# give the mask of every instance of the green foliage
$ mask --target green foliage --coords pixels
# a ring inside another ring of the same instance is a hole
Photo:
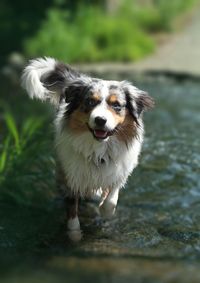
[[[2,151],[0,154],[0,173],[4,172],[5,174],[6,170],[11,166],[9,166],[12,161],[14,156],[19,158],[22,153],[23,149],[24,149],[34,133],[41,125],[42,121],[40,119],[30,118],[23,123],[22,127],[20,132],[18,128],[17,127],[16,122],[13,116],[10,112],[6,111],[5,111],[4,115],[4,119],[6,126],[7,130],[6,128],[7,135],[4,141],[3,142]]]
[[[0,63],[6,63],[6,56],[10,54],[11,52],[16,51],[21,52],[23,47],[22,46],[23,40],[27,37],[34,34],[40,27],[41,21],[44,18],[46,10],[52,5],[53,0],[34,1],[16,0],[18,1],[6,0],[0,0],[0,26],[1,42],[4,44],[1,44]]]
[[[107,12],[99,5],[78,5],[73,15],[66,9],[52,8],[47,11],[46,17],[37,33],[32,37],[28,38],[24,43],[24,49],[27,57],[46,56],[51,56],[69,62],[113,61],[134,61],[143,57],[153,51],[155,46],[155,42],[150,34],[157,32],[170,30],[173,22],[177,15],[189,9],[198,0],[188,0],[190,1],[180,0],[169,1],[163,0],[153,0],[146,4],[141,4],[140,1],[127,0],[121,2],[121,6],[115,11],[111,13]]]
[[[20,143],[20,139],[18,131],[16,126],[15,121],[12,115],[10,115],[12,114],[8,112],[6,113],[5,114],[5,120],[9,133],[9,137],[12,137],[14,141],[14,146],[17,153],[18,154],[20,154],[21,148]],[[6,142],[6,145],[10,144]]]
[[[6,0],[0,0],[0,25],[1,41],[5,44],[1,45],[0,64],[5,63],[8,55],[14,51],[21,52],[25,52],[27,58],[44,55],[57,57],[65,61],[74,62],[117,60],[130,61],[136,60],[154,51],[155,43],[151,33],[166,31],[170,31],[177,16],[193,7],[198,0],[175,0],[171,1],[165,0],[130,0],[116,1],[120,4],[110,12],[106,7],[106,0],[101,1],[99,0],[58,0],[30,1],[20,0],[16,1]]]
[[[33,57],[37,56],[46,55],[51,56],[70,62],[101,61],[106,61],[115,60],[121,61],[136,60],[151,52],[154,48],[154,44],[152,40],[137,24],[133,18],[130,22],[130,18],[123,14],[108,15],[98,8],[86,8],[82,7],[77,13],[75,18],[72,20],[67,13],[59,10],[52,9],[48,11],[47,17],[38,33],[32,38],[28,39],[25,43],[25,53],[29,56]]]
[[[5,137],[0,143],[0,199],[12,201],[16,203],[33,204],[35,199],[37,199],[37,206],[44,199],[45,195],[49,195],[53,182],[50,186],[49,183],[53,176],[51,169],[52,165],[52,157],[48,155],[47,145],[45,141],[42,129],[44,123],[44,119],[35,117],[30,117],[21,123],[20,127],[16,124],[16,119],[10,111],[9,109],[5,108],[3,115],[3,133]],[[48,166],[48,172],[46,169]]]
[[[183,13],[188,10],[192,7],[195,6],[193,5],[199,1],[197,0],[175,0],[171,1],[161,0],[154,0],[155,2],[155,4],[160,15],[161,20],[163,20],[160,23],[160,28],[164,30],[171,30],[172,28],[174,19],[180,14]]]
[[[2,145],[2,150],[0,156],[0,173],[1,173],[5,170],[8,160],[8,154],[10,142],[10,136],[9,133]]]

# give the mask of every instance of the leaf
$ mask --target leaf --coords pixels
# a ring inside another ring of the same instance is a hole
[[[31,117],[26,121],[25,122],[22,129],[22,134],[23,138],[25,138],[26,139],[31,137],[35,132],[38,128],[40,128],[43,122],[43,120],[41,119],[37,119],[33,117]]]
[[[4,170],[6,166],[6,164],[8,157],[8,149],[10,142],[10,134],[6,139],[3,146],[3,150],[0,156],[0,172],[1,174]]]
[[[16,125],[15,121],[12,115],[10,114],[12,113],[6,112],[5,115],[5,121],[9,131],[15,142],[15,146],[17,153],[20,153],[21,150],[20,145],[20,139],[18,131]]]

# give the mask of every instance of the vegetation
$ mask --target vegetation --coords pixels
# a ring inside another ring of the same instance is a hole
[[[145,35],[143,31],[136,26],[134,22],[131,24],[129,16],[121,14],[115,15],[106,15],[99,9],[94,7],[89,9],[83,8],[78,11],[74,20],[70,24],[70,17],[67,13],[53,9],[48,11],[47,19],[43,23],[42,27],[35,37],[26,41],[25,44],[25,51],[27,55],[34,56],[47,54],[70,62],[103,61],[122,60],[126,61],[130,60],[134,60],[142,57],[153,50],[154,44],[150,37]]]
[[[1,110],[2,114],[1,119],[0,144],[0,200],[17,203],[21,204],[40,206],[41,203],[51,195],[51,189],[54,184],[53,173],[53,156],[48,154],[47,146],[51,145],[46,143],[49,136],[45,139],[43,134],[44,128],[44,123],[48,125],[47,121],[48,113],[43,118],[39,110],[35,111],[36,117],[28,115],[28,109],[32,109],[32,113],[34,113],[34,103],[19,115],[21,109],[25,108],[27,104],[22,100],[25,99],[21,96],[12,97],[11,104],[17,106],[19,113],[11,106],[9,107],[5,101],[6,100],[1,100]],[[52,133],[49,129],[49,135]]]
[[[28,57],[33,57],[41,55],[48,55],[70,62],[113,61],[134,61],[139,59],[152,52],[155,47],[155,42],[152,33],[164,31],[169,31],[172,27],[173,20],[177,15],[190,7],[194,0],[186,1],[171,1],[157,0],[148,5],[140,5],[139,1],[123,1],[119,8],[111,13],[107,12],[100,6],[91,6],[87,7],[82,5],[78,7],[76,12],[73,16],[66,10],[61,10],[57,8],[52,8],[47,11],[46,17],[36,35],[24,41],[24,50]]]
[[[156,43],[153,34],[172,30],[174,21],[178,15],[188,11],[199,0],[175,0],[171,1],[163,0],[126,0],[120,1],[116,0],[116,8],[108,9],[106,4],[110,0],[94,0],[74,1],[70,0],[32,1],[27,2],[23,0],[16,1],[10,1],[2,0],[0,4],[1,40],[5,43],[2,47],[2,51],[0,55],[0,62],[5,61],[5,56],[14,51],[23,52],[27,58],[38,56],[53,56],[66,61],[71,62],[114,61],[134,61],[143,57],[150,53],[154,50]],[[12,22],[7,20],[12,18]]]
[[[65,227],[62,228],[62,221],[63,211],[59,208],[54,200],[56,195],[55,182],[55,172],[53,141],[53,133],[51,124],[52,116],[45,104],[35,101],[30,101],[29,97],[23,93],[19,86],[13,85],[3,77],[0,77],[2,84],[0,103],[0,202],[0,260],[1,264],[0,273],[4,273],[4,265],[10,270],[13,263],[15,267],[17,262],[23,262],[24,255],[26,256],[35,254],[39,251],[43,251],[47,246],[50,247],[59,230],[63,229],[63,235],[65,235]]]

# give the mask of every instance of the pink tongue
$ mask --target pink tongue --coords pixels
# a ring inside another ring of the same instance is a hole
[[[101,138],[105,138],[107,136],[107,132],[106,131],[98,130],[94,130],[94,133],[96,137]]]

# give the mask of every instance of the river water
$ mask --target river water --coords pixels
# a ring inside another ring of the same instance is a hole
[[[104,221],[99,218],[97,209],[94,203],[82,204],[83,215],[81,219],[84,236],[83,241],[78,244],[72,244],[66,240],[62,220],[58,219],[56,236],[51,237],[51,230],[48,228],[47,244],[43,243],[27,253],[12,252],[12,247],[6,250],[5,270],[2,270],[2,282],[27,282],[32,283],[49,282],[106,282],[163,283],[167,282],[182,283],[200,282],[200,112],[200,83],[192,81],[178,81],[161,77],[159,78],[144,78],[136,79],[135,84],[152,95],[156,102],[155,109],[144,114],[146,134],[139,165],[130,178],[125,189],[121,192],[116,215],[111,221]],[[129,80],[134,81],[130,76]]]

